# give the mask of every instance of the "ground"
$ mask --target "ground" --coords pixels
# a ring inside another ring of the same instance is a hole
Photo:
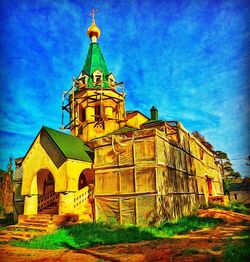
[[[223,261],[223,250],[230,240],[233,244],[242,233],[250,230],[250,216],[227,211],[211,209],[209,210],[203,210],[199,211],[199,216],[206,216],[222,218],[227,222],[213,229],[200,230],[183,235],[179,235],[172,238],[147,241],[136,243],[99,246],[93,248],[76,250],[61,249],[59,250],[38,250],[15,247],[8,245],[0,245],[0,261],[8,262],[11,261],[91,261],[137,261],[204,261]]]

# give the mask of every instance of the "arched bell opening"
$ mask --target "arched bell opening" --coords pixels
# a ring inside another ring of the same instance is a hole
[[[38,213],[41,214],[58,214],[58,210],[59,194],[55,192],[55,182],[53,174],[50,171],[46,169],[42,169],[38,171],[37,175],[37,179],[38,199]]]

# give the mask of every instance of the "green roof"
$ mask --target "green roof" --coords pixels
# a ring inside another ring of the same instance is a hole
[[[125,126],[113,132],[107,134],[104,136],[115,135],[124,133],[131,132],[138,130],[138,129],[127,126]]]
[[[155,125],[162,123],[166,122],[167,121],[159,120],[150,120],[142,124],[142,126],[154,124],[157,124]]]
[[[66,134],[56,130],[46,127],[43,126],[42,129],[47,133],[57,146],[66,158],[79,160],[88,162],[92,162],[93,158],[93,153],[85,144],[79,137],[76,137],[72,135]]]
[[[105,60],[101,51],[100,47],[98,43],[91,43],[89,47],[88,53],[87,56],[82,72],[84,75],[84,73],[90,76],[94,73],[93,72],[97,71],[95,70],[99,70],[103,73],[104,81],[107,81],[106,77],[109,73]],[[88,77],[90,78],[88,80],[91,87],[92,81],[91,77]]]

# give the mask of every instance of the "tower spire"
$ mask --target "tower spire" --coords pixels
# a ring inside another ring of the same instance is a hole
[[[100,32],[101,34],[99,27],[96,25],[95,20],[95,13],[96,13],[99,11],[95,9],[92,9],[92,12],[88,15],[92,16],[92,23],[90,27],[88,29],[88,34],[90,38],[92,43],[97,43],[97,40],[100,36]]]

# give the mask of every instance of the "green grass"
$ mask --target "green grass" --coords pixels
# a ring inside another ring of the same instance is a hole
[[[230,202],[229,204],[225,206],[218,204],[212,204],[209,206],[215,208],[219,209],[231,211],[244,214],[249,214],[249,208],[248,206],[243,204],[239,202],[233,201],[235,202]]]
[[[229,239],[225,249],[224,250],[223,254],[224,258],[224,261],[229,262],[242,262],[249,261],[250,259],[250,248],[249,250],[250,244],[250,230],[246,230],[241,233],[240,238],[236,241],[231,240],[233,239]]]
[[[250,259],[250,248],[249,250],[250,244],[250,240],[249,238],[247,239],[242,239],[239,241],[231,243],[229,243],[226,247],[224,251],[224,261],[229,262],[242,262],[249,261]]]
[[[32,248],[51,249],[56,249],[65,248],[74,249],[92,247],[92,246],[110,244],[125,243],[138,242],[144,240],[148,240],[171,237],[177,234],[184,234],[188,232],[204,228],[210,228],[222,223],[222,219],[208,218],[203,218],[192,216],[180,219],[177,223],[167,223],[160,227],[141,227],[132,225],[130,226],[122,226],[99,223],[86,223],[65,227],[60,229],[54,233],[38,237],[26,242],[16,241],[12,242],[12,245]]]

